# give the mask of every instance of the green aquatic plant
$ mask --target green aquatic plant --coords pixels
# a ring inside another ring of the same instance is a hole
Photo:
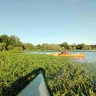
[[[94,72],[95,74],[94,70],[90,70],[90,65],[85,63],[86,64],[82,64],[75,62],[73,62],[70,58],[62,57],[52,57],[47,55],[31,54],[12,53],[6,52],[4,52],[0,54],[0,95],[3,96],[16,96],[26,85],[38,75],[40,71],[43,71],[46,82],[47,85],[50,91],[53,96],[96,96],[95,90],[96,86],[94,86],[94,79],[95,77]]]

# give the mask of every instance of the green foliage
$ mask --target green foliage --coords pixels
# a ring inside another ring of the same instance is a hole
[[[58,45],[60,44],[48,44],[44,43],[44,45],[43,43],[41,49],[46,50],[60,50],[62,48]],[[39,46],[40,46],[40,45],[39,44]]]
[[[9,37],[5,34],[3,35],[1,35],[0,38],[0,42],[8,44]]]
[[[15,35],[11,35],[9,38],[9,45],[15,46],[19,46],[20,45],[19,42],[20,44],[20,39],[16,36]]]
[[[12,50],[14,47],[12,45],[8,45],[7,48],[8,50]]]
[[[55,51],[63,49],[62,50],[70,49],[68,50],[74,50],[78,49],[85,50],[96,50],[96,44],[94,45],[85,45],[84,43],[80,44],[76,44],[78,45],[74,44],[70,45],[66,42],[61,43],[63,44],[49,44],[47,43],[39,44],[36,46],[32,45],[34,44],[28,43],[23,43],[20,41],[20,37],[19,39],[18,37],[14,35],[8,36],[5,34],[3,35],[1,35],[0,38],[0,51],[5,50],[13,50],[17,48],[18,47],[22,47],[24,51],[25,50],[31,51],[34,50],[55,50]],[[2,45],[2,44],[4,44],[3,48]]]
[[[16,52],[20,52],[24,49],[21,47],[15,47],[12,49]]]
[[[69,46],[68,49],[71,50],[73,49],[72,46]]]
[[[68,49],[69,46],[67,42],[65,42],[61,44],[61,47],[65,47],[63,48]]]
[[[35,49],[35,46],[33,44],[29,43],[25,43],[24,42],[23,47],[25,50],[30,50],[31,51]]]
[[[7,49],[5,48],[6,46],[6,44],[4,43],[0,43],[0,51]]]
[[[91,67],[87,64],[81,64],[74,62],[69,58],[61,57],[53,57],[46,55],[27,54],[13,53],[5,52],[7,53],[2,52],[0,55],[0,78],[1,76],[0,83],[1,86],[0,89],[1,96],[16,96],[31,80],[37,75],[35,74],[27,75],[34,71],[38,73],[40,70],[35,71],[37,70],[35,69],[41,68],[45,70],[45,78],[46,82],[49,87],[50,91],[53,95],[54,96],[96,96],[93,85],[94,75],[94,70],[93,72],[94,67],[92,70],[89,70],[89,67]]]

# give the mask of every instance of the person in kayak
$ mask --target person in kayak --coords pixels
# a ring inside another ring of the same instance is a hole
[[[64,54],[68,54],[68,50],[65,50]]]
[[[68,54],[68,50],[63,51],[62,49],[60,53],[61,54]]]

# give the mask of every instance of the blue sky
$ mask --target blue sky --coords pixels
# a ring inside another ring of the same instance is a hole
[[[11,35],[15,35],[19,37],[21,41],[27,43],[27,42],[31,43],[35,45],[45,43],[52,43],[59,44],[64,42],[68,42],[68,44],[78,44],[82,43],[89,44],[96,44],[96,0],[0,0],[0,35],[4,34]]]

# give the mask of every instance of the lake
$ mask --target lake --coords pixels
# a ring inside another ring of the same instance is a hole
[[[78,59],[77,61],[91,63],[96,63],[96,50],[77,50],[75,51],[69,51],[69,53],[74,53],[72,54],[80,53],[84,53],[84,59],[82,60],[83,59]],[[58,52],[25,52],[25,54],[44,54],[51,53],[55,54],[56,53],[60,53]]]

